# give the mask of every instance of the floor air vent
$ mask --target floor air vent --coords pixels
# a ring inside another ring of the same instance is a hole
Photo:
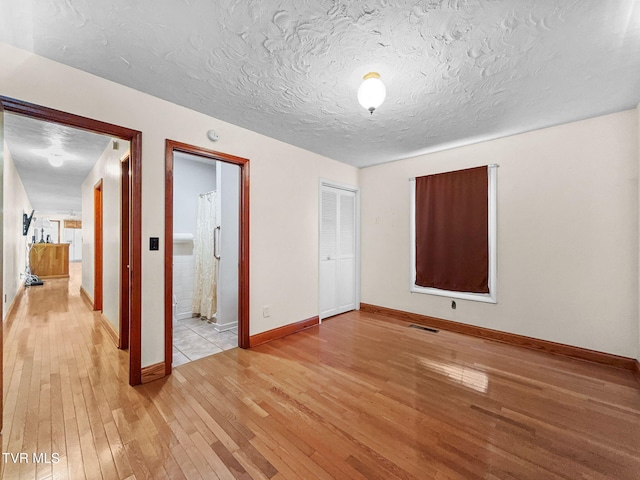
[[[428,331],[434,333],[438,333],[439,331],[439,330],[432,328],[420,325],[414,324],[410,324],[409,327],[423,330]]]

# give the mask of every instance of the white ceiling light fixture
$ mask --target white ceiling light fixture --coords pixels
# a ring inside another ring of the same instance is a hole
[[[386,89],[384,84],[380,79],[379,73],[375,72],[370,72],[363,76],[363,81],[358,90],[358,100],[362,107],[368,110],[372,115],[375,109],[379,107],[383,102],[386,96]]]
[[[47,158],[49,164],[55,167],[59,167],[62,166],[65,160],[72,160],[76,158],[76,155],[71,155],[65,152],[61,147],[57,146],[52,146],[45,149],[33,149],[31,153]]]
[[[53,167],[58,167],[62,166],[63,162],[63,158],[62,155],[58,154],[52,154],[48,157],[48,161]]]

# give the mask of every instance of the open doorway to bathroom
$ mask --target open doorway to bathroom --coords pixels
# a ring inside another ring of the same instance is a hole
[[[165,241],[165,357],[166,374],[174,367],[239,346],[248,348],[248,160],[167,140],[166,166]]]

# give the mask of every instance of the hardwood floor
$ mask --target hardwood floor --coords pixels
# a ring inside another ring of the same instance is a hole
[[[30,287],[5,325],[5,399],[2,478],[121,479],[333,479],[550,479],[554,478],[637,479],[640,475],[640,390],[631,372],[441,331],[436,334],[410,328],[405,323],[382,321],[374,315],[353,312],[327,320],[321,325],[249,350],[234,349],[175,368],[171,377],[135,388],[127,386],[127,353],[118,350],[79,295],[78,277],[72,274],[71,280],[48,280],[43,287]],[[59,463],[34,463],[33,454],[59,454]],[[9,454],[27,453],[28,461],[14,463]]]

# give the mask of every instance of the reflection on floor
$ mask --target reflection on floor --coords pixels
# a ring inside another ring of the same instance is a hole
[[[174,367],[214,354],[237,347],[238,343],[238,328],[223,332],[217,332],[212,324],[199,318],[188,318],[177,321],[173,328],[173,359],[172,366]]]

